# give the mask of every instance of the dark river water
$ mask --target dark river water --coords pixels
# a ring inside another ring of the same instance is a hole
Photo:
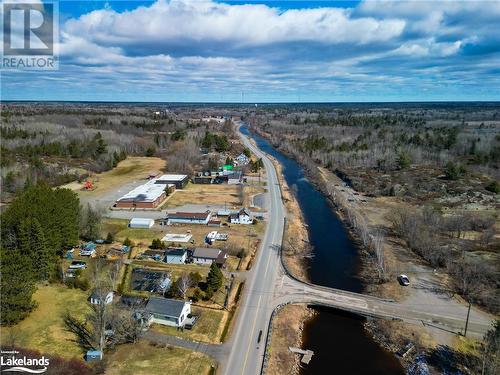
[[[261,150],[273,156],[282,164],[284,177],[289,186],[294,190],[306,222],[309,227],[309,237],[313,250],[314,256],[309,263],[309,277],[313,283],[355,292],[363,291],[360,280],[356,277],[359,265],[358,253],[342,222],[332,210],[326,198],[305,178],[303,170],[298,163],[277,151],[266,139],[254,134],[250,134],[245,126],[240,130],[254,139]],[[364,318],[337,310],[317,307],[315,317],[304,326],[303,347],[314,351],[314,355],[309,365],[301,370],[302,375],[320,375],[339,374],[366,375],[370,374],[391,375],[403,375],[404,371],[396,358],[373,341],[363,328]]]

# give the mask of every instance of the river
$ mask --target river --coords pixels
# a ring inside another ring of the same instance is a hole
[[[279,152],[265,139],[255,134],[250,134],[246,127],[242,127],[241,131],[255,140],[260,149],[276,158],[282,165],[283,176],[288,184],[295,192],[306,223],[309,227],[309,236],[314,255],[309,264],[309,279],[316,284],[357,292],[362,291],[362,285],[357,276],[360,264],[357,249],[347,232],[342,222],[331,208],[329,202],[306,178],[303,170],[297,162]],[[331,374],[374,375],[401,375],[405,372],[393,354],[382,348],[363,329],[364,318],[359,316],[327,308],[316,308],[317,314],[304,326],[303,347],[314,351],[314,355],[309,365],[301,370],[301,375],[327,375]]]

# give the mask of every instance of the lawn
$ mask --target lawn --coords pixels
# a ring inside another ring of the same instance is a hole
[[[150,328],[154,331],[161,333],[179,337],[185,339],[197,341],[201,341],[211,343],[220,343],[221,335],[224,328],[225,322],[228,317],[228,312],[221,310],[216,310],[207,308],[203,308],[194,306],[191,311],[195,315],[199,315],[199,319],[191,330],[186,329],[182,332],[173,327],[155,324]]]
[[[242,188],[237,185],[217,184],[195,184],[189,183],[184,189],[176,191],[167,201],[162,208],[171,208],[181,206],[185,204],[216,205],[222,205],[227,204],[229,208],[237,208],[243,203],[241,198],[242,196],[241,192]]]
[[[209,357],[197,352],[193,352],[183,348],[169,346],[165,347],[158,345],[154,346],[143,341],[140,341],[134,344],[120,345],[117,350],[105,357],[109,365],[104,375],[156,375],[171,374],[194,375],[206,375],[210,373],[210,368],[214,363]]]
[[[128,226],[129,220],[123,219],[115,219],[105,218],[102,222],[101,235],[104,239],[108,233],[112,233],[116,241],[122,242],[128,237],[136,244],[142,243],[146,245],[150,245],[152,240],[158,238],[162,238],[165,234],[160,230],[155,230],[155,228],[150,229],[130,228]]]
[[[38,307],[24,320],[15,326],[7,328],[2,328],[2,342],[9,340],[10,332],[17,338],[16,344],[25,348],[38,350],[44,353],[58,355],[65,358],[82,357],[83,351],[75,341],[75,336],[65,329],[62,316],[66,311],[69,311],[77,316],[83,316],[89,307],[87,303],[87,299],[88,293],[77,289],[69,289],[64,286],[58,285],[51,285],[47,286],[40,286],[34,296],[35,301],[38,303]]]

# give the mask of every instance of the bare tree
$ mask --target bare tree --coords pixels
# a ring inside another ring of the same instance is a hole
[[[190,276],[188,273],[184,272],[177,280],[176,282],[177,290],[179,294],[179,296],[186,300],[188,290],[192,285],[192,281]]]
[[[386,275],[386,268],[384,252],[384,237],[383,232],[379,231],[372,237],[372,243],[379,279],[384,280]]]

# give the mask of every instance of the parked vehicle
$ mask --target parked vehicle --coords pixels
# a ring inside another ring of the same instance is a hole
[[[82,261],[72,261],[71,266],[70,264],[69,269],[86,269],[87,265],[86,266],[86,262]]]
[[[186,320],[184,327],[186,329],[191,330],[195,324],[198,319],[198,315],[196,315],[188,314]]]
[[[397,279],[398,281],[401,286],[408,286],[410,283],[410,281],[407,275],[402,274],[397,277]]]

